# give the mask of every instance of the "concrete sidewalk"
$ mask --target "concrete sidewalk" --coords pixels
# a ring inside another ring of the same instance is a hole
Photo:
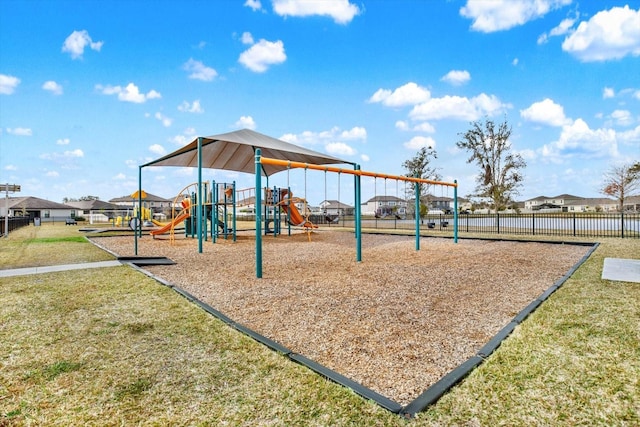
[[[602,279],[616,281],[620,281],[640,283],[640,260],[636,259],[605,258],[604,261],[602,275]]]
[[[33,267],[13,269],[0,270],[0,277],[7,277],[46,273],[73,270],[96,268],[113,267],[123,265],[120,261],[116,260],[111,261],[105,261],[85,263],[71,264],[48,266]]]

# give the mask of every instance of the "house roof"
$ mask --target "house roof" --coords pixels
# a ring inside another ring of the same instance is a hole
[[[390,195],[386,196],[382,195],[383,196],[375,196],[372,198],[363,203],[378,202],[399,201],[405,201],[404,199],[394,196]]]
[[[121,209],[121,207],[117,205],[103,201],[99,200],[85,200],[83,201],[71,201],[67,202],[67,205],[81,210],[99,210],[103,209],[106,210]]]
[[[352,208],[353,207],[349,205],[341,202],[337,200],[324,200],[318,205],[321,207],[327,209],[333,209],[337,208],[344,209]]]
[[[204,137],[201,138],[201,164],[203,168],[226,170],[255,174],[255,152],[259,147],[264,157],[318,165],[331,164],[354,164],[354,163],[291,144],[248,129],[243,129],[232,132]],[[198,167],[198,137],[189,144],[173,152],[141,166],[165,166]],[[266,165],[262,166],[262,173],[267,176],[286,170],[285,166]]]
[[[575,200],[571,200],[565,203],[565,205],[571,206],[571,205],[575,206],[588,205],[610,205],[618,203],[615,200],[607,198],[582,198]]]
[[[168,199],[146,192],[147,197],[142,202],[172,202],[174,199]],[[113,203],[116,202],[129,202],[134,203],[132,202],[139,200],[136,198],[132,198],[130,194],[126,196],[124,196],[110,199],[109,202]]]
[[[16,209],[36,210],[49,209],[56,210],[54,209],[63,210],[76,209],[73,207],[68,205],[55,202],[35,197],[28,196],[26,197],[10,197],[8,201],[9,209],[18,210]]]

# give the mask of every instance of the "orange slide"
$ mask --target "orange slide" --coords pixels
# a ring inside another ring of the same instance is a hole
[[[186,219],[190,217],[190,203],[189,199],[184,199],[182,202],[183,209],[172,221],[158,229],[151,230],[150,233],[152,236],[163,234],[170,231],[177,225],[184,221]]]
[[[305,219],[293,203],[289,204],[283,203],[280,205],[285,214],[289,215],[291,225],[295,226],[299,226],[309,228],[318,228],[318,226]],[[290,208],[290,214],[288,211]]]

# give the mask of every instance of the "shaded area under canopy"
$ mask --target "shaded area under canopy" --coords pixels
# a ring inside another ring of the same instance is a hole
[[[271,158],[319,165],[332,164],[349,164],[353,165],[356,163],[347,161],[302,147],[247,129],[243,129],[223,134],[202,137],[202,168],[226,170],[255,174],[255,149],[261,149],[262,156]],[[189,144],[177,150],[158,159],[142,165],[142,167],[159,166],[198,167],[198,140],[197,138]],[[287,169],[287,167],[274,165],[262,165],[263,174],[269,176]]]

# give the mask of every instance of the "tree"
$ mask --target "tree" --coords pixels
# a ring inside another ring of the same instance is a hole
[[[404,176],[432,180],[440,180],[441,178],[436,169],[430,165],[432,160],[437,158],[437,152],[431,147],[423,147],[410,159],[405,161],[402,165],[407,172]],[[421,183],[417,183],[418,187],[418,193],[420,196],[421,201],[426,197],[426,205],[428,210],[429,200],[429,191],[430,185]],[[409,194],[405,195],[409,198],[415,195],[415,186],[411,186],[413,190],[407,190]],[[423,210],[421,206],[420,212],[421,216]]]
[[[618,203],[618,211],[622,212],[624,209],[624,202],[626,198],[635,195],[640,186],[640,162],[636,162],[617,166],[613,166],[605,173],[601,193],[616,199]]]
[[[512,131],[506,120],[497,126],[493,121],[486,118],[484,125],[478,121],[471,123],[471,129],[461,135],[462,139],[456,143],[457,147],[469,151],[471,154],[466,163],[476,163],[480,170],[479,174],[476,179],[477,185],[473,196],[490,200],[496,212],[505,209],[514,201],[513,197],[519,193],[519,189],[522,185],[523,176],[520,171],[526,167],[526,163],[520,154],[511,152],[512,148],[509,139]]]

